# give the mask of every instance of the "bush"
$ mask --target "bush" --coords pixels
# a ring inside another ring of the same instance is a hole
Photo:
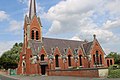
[[[116,64],[115,64],[111,66],[110,65],[109,70],[111,70],[120,69],[120,65]]]
[[[120,78],[120,65],[115,64],[109,67],[109,71],[108,78]]]

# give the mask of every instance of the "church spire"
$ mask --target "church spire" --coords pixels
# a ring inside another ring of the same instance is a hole
[[[36,4],[35,0],[31,0],[30,3],[30,8],[29,15],[30,21],[32,19],[35,14],[36,16]]]

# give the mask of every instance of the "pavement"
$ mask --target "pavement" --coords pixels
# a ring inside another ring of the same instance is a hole
[[[19,75],[15,76],[12,76],[15,78],[19,80],[120,80],[120,78],[108,79],[110,78],[83,78],[79,77],[65,76],[28,76]]]
[[[120,78],[115,78],[111,79],[107,78],[83,78],[79,77],[65,76],[42,76],[38,75],[36,76],[32,76],[18,75],[12,75],[12,76],[4,74],[1,74],[0,76],[0,80],[120,80]]]
[[[4,75],[0,75],[0,80],[18,80],[20,79],[16,79],[16,78]]]
[[[10,76],[6,75],[8,76],[1,75],[0,78],[0,80],[103,80],[105,79],[95,78],[83,78],[77,77],[63,76],[21,76],[23,75]]]
[[[17,75],[13,76],[7,76],[11,79],[0,79],[3,80],[120,80],[120,78],[109,79],[107,78],[84,78],[78,77],[64,76],[26,76],[20,75]]]

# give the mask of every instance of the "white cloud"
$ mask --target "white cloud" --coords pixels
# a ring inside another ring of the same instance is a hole
[[[120,28],[120,18],[119,20],[111,21],[112,20],[105,21],[107,22],[103,24],[103,28],[106,29],[111,29],[116,28]]]
[[[9,15],[4,11],[0,11],[0,22],[4,20],[7,20],[9,17]]]
[[[47,18],[53,22],[53,23],[47,34],[51,34],[55,33],[54,34],[66,32],[66,33],[68,32],[75,31],[73,32],[79,31],[80,28],[84,26],[81,25],[83,25],[83,21],[87,21],[89,20],[90,22],[90,18],[89,18],[93,13],[94,12],[93,9],[95,8],[96,4],[97,3],[100,1],[93,0],[96,2],[94,3],[89,0],[81,0],[79,4],[79,0],[65,0],[67,1],[62,1],[58,4],[50,8],[47,14],[46,15]],[[56,26],[57,28],[58,23],[62,26],[59,26],[59,29],[55,28]],[[55,25],[56,20],[57,22]],[[86,22],[85,24],[87,24]]]
[[[14,20],[13,20],[9,22],[9,26],[10,25],[6,31],[13,32],[15,34],[19,34],[21,31],[23,27],[23,22]]]
[[[111,1],[107,0],[109,1],[106,3],[105,9],[109,11],[111,13],[109,14],[115,15],[119,15],[120,16],[120,7],[119,9],[120,4],[120,0],[109,0]],[[119,18],[120,18],[120,17],[119,17]]]
[[[12,49],[12,47],[15,42],[16,41],[2,41],[4,42],[0,42],[0,56],[6,51],[10,49],[11,47]]]
[[[69,40],[76,40],[80,41],[82,40],[78,37],[80,36],[75,36],[73,37]]]
[[[24,4],[28,3],[29,0],[17,0],[20,2]]]

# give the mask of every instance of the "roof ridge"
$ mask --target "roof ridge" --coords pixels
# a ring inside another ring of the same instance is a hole
[[[69,41],[80,42],[85,42],[83,41],[73,40],[65,39],[55,38],[43,37],[41,38],[45,39],[49,39],[60,40]]]

